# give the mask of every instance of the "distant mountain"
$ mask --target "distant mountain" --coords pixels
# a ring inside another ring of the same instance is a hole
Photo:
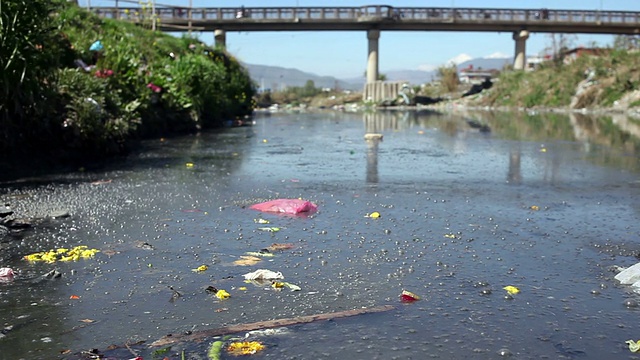
[[[339,89],[361,91],[363,88],[366,80],[364,76],[344,79],[340,79],[330,76],[321,76],[316,74],[305,72],[291,68],[250,64],[243,64],[248,70],[251,77],[259,87],[264,89],[279,90],[288,87],[298,86],[300,87],[304,86],[308,80],[312,80],[317,88],[334,88],[338,87]],[[455,58],[463,61],[457,65],[458,70],[471,66],[475,69],[483,69],[487,70],[492,69],[502,70],[504,66],[513,63],[513,59],[508,57],[501,57],[503,54],[496,53],[484,58],[477,58],[469,59],[468,55],[462,54]],[[437,80],[437,70],[426,71],[422,70],[412,70],[400,69],[396,70],[382,71],[389,81],[406,81],[414,85],[419,85]]]
[[[362,90],[362,85],[357,83],[356,84],[330,76],[321,76],[316,74],[304,72],[296,69],[273,66],[258,65],[252,64],[243,64],[247,69],[251,77],[258,86],[263,89],[280,90],[287,87],[303,87],[311,79],[314,83],[315,87],[320,88],[337,88],[347,90]]]

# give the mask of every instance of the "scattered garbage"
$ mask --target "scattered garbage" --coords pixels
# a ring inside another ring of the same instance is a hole
[[[248,355],[257,353],[257,352],[262,350],[266,347],[259,342],[255,341],[249,341],[251,342],[244,341],[246,342],[235,342],[230,344],[227,348],[227,350],[230,354],[238,356],[239,355]]]
[[[210,349],[209,347],[208,356],[209,360],[220,360],[221,358],[221,352],[225,341],[219,340],[212,343]]]
[[[57,261],[65,262],[72,261],[78,261],[81,259],[93,258],[94,256],[100,250],[94,249],[90,249],[86,246],[82,245],[81,246],[77,246],[71,249],[62,248],[54,249],[48,251],[35,253],[24,256],[24,259],[31,262],[39,262],[54,263]]]
[[[200,266],[194,269],[192,269],[193,272],[197,272],[198,273],[203,272],[207,270],[208,270],[208,266],[203,264],[203,265]]]
[[[508,285],[510,286],[505,286],[503,289],[507,291],[507,293],[511,295],[518,294],[520,292],[519,288],[518,288],[514,286]]]
[[[91,51],[100,51],[104,49],[104,47],[100,40],[98,40],[93,43],[92,44],[89,49]]]
[[[295,245],[290,243],[273,243],[273,244],[266,248],[264,249],[271,252],[288,250],[291,249],[295,248]]]
[[[369,214],[364,215],[366,216],[364,217],[371,218],[379,218],[381,216],[379,212],[373,212]]]
[[[267,249],[265,249],[258,252],[246,252],[246,254],[250,256],[261,257],[274,257],[274,254],[273,254],[268,251],[263,251]]]
[[[13,269],[4,267],[2,268],[0,268],[0,282],[9,282],[13,280],[15,275]]]
[[[217,288],[213,286],[209,286],[204,290],[208,293],[213,294],[218,298],[222,300],[229,298],[231,295],[226,291],[222,289],[217,289]]]
[[[244,255],[239,257],[241,258],[233,262],[234,265],[243,266],[249,266],[254,265],[263,260],[259,257],[250,255]]]
[[[261,231],[272,232],[276,232],[280,231],[280,228],[278,227],[261,227],[257,229]]]
[[[290,333],[289,329],[285,327],[280,327],[282,328],[273,328],[257,330],[248,331],[245,335],[245,338],[254,337],[266,336],[270,336],[285,335]]]
[[[275,272],[270,270],[264,269],[258,269],[258,270],[243,275],[246,280],[273,280],[284,279],[283,273],[279,272]]]
[[[274,200],[252,205],[250,209],[266,212],[284,213],[288,214],[311,213],[317,211],[317,205],[309,201],[304,200],[300,199],[278,199]]]
[[[402,302],[413,302],[421,299],[420,298],[418,295],[406,290],[403,290],[400,297]]]
[[[275,289],[282,289],[286,287],[293,291],[299,291],[302,289],[298,286],[287,282],[273,281],[272,283],[272,287]]]
[[[220,289],[222,290],[218,290],[215,294],[216,297],[222,300],[226,299],[230,297],[230,295],[227,291]]]
[[[614,278],[622,284],[627,285],[631,285],[636,288],[640,289],[640,263],[638,263],[625,269],[618,273]]]
[[[632,340],[628,340],[624,343],[628,344],[629,350],[634,353],[639,351],[640,349],[640,340],[636,341]]]

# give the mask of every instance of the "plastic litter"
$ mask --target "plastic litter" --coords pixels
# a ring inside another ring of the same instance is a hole
[[[250,342],[235,342],[230,344],[227,348],[228,352],[233,355],[248,355],[257,353],[259,351],[264,349],[265,347],[264,345],[256,341],[252,341]]]
[[[223,347],[224,343],[224,341],[218,340],[211,344],[211,346],[208,352],[208,356],[209,360],[220,360],[221,358],[221,351]]]
[[[629,350],[634,353],[639,351],[640,349],[640,340],[636,341],[632,340],[628,340],[624,343],[628,344]]]
[[[518,294],[520,292],[519,288],[518,288],[514,286],[508,285],[510,286],[505,286],[503,289],[507,291],[510,295]]]
[[[299,291],[302,289],[298,286],[287,282],[273,281],[272,283],[272,287],[276,289],[281,289],[285,287],[286,287],[293,291]]]
[[[284,279],[283,273],[279,272],[275,272],[270,270],[264,269],[258,269],[258,270],[243,275],[246,280],[271,280]]]
[[[5,268],[0,268],[0,282],[8,282],[13,280],[15,274],[11,268]]]
[[[378,212],[373,212],[369,214],[364,215],[366,216],[364,217],[373,218],[375,219],[380,217],[382,215]]]
[[[420,298],[418,295],[406,290],[403,290],[400,297],[402,302],[413,302],[421,299]]]
[[[208,270],[208,266],[206,265],[202,265],[194,269],[191,270],[194,272],[203,272],[207,270]]]
[[[90,47],[89,50],[92,51],[100,51],[104,49],[104,47],[100,40],[97,40],[99,41],[95,41]]]
[[[259,257],[258,257],[250,255],[241,255],[240,258],[234,261],[233,264],[239,266],[251,266],[263,260]]]
[[[617,280],[622,284],[627,284],[625,285],[633,284],[640,281],[640,262],[634,265],[625,269],[619,273],[614,277]]]
[[[220,289],[215,294],[216,297],[222,300],[226,299],[230,297],[230,295],[227,291]]]
[[[309,201],[298,199],[277,199],[271,201],[255,204],[250,207],[251,209],[266,212],[271,212],[291,214],[307,213],[311,213],[317,211],[317,205]]]

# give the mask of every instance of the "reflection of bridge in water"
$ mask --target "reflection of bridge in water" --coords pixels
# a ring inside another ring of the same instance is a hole
[[[589,161],[602,166],[621,165],[628,169],[640,170],[640,164],[637,160],[640,153],[640,126],[623,114],[615,114],[606,117],[576,113],[565,114],[529,115],[522,113],[466,112],[458,114],[446,114],[430,111],[379,111],[363,114],[363,123],[367,148],[367,158],[366,181],[372,184],[378,183],[378,156],[380,147],[384,146],[383,134],[401,133],[414,127],[417,132],[427,132],[431,129],[446,134],[444,146],[453,154],[465,152],[469,134],[480,132],[491,133],[490,137],[515,140],[505,164],[507,169],[505,179],[507,183],[515,185],[523,183],[522,162],[523,151],[522,142],[540,143],[541,148],[534,150],[540,154],[539,160],[545,162],[544,180],[553,183],[559,181],[562,151],[553,151],[554,143],[561,147],[567,144],[579,144],[582,152],[588,155]],[[554,116],[553,126],[539,127],[541,117]],[[479,125],[487,126],[485,130]]]
[[[640,12],[619,11],[534,9],[461,8],[425,7],[394,7],[383,5],[355,7],[306,7],[196,8],[185,6],[156,5],[154,0],[151,8],[131,7],[120,7],[118,0],[114,0],[117,6],[105,7],[95,7],[90,10],[104,18],[121,19],[139,23],[150,23],[153,29],[176,32],[195,31],[214,31],[217,44],[224,46],[226,42],[225,31],[366,31],[368,40],[367,83],[374,83],[378,78],[378,44],[381,31],[440,31],[511,32],[515,41],[514,69],[523,69],[525,65],[525,43],[531,32],[560,33],[625,34],[640,34]],[[122,2],[137,2],[120,0]]]

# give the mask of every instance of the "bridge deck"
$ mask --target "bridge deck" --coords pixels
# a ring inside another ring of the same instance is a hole
[[[395,7],[380,5],[357,7],[268,7],[236,8],[194,8],[170,6],[155,8],[155,16],[150,10],[137,7],[98,7],[91,9],[101,17],[128,20],[136,22],[155,18],[159,29],[166,31],[185,31],[189,29],[204,31],[222,30],[231,31],[257,31],[366,30],[371,29],[405,31],[513,31],[527,30],[532,32],[585,33],[616,34],[640,34],[640,12],[536,9],[457,8],[439,8]]]

